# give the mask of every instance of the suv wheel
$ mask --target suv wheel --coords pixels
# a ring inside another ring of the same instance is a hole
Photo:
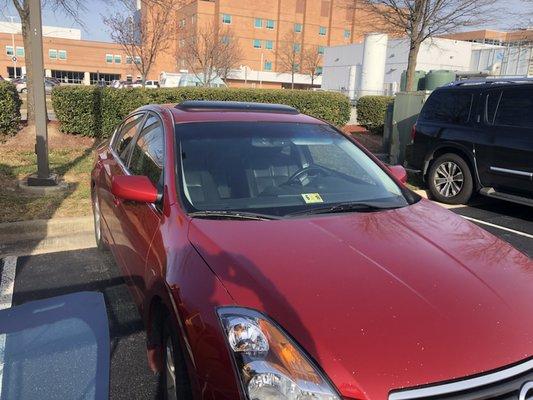
[[[471,172],[469,166],[463,158],[453,153],[447,153],[437,158],[431,166],[428,175],[428,183],[430,192],[433,198],[438,201],[449,204],[466,204],[472,195],[473,189],[473,181]]]

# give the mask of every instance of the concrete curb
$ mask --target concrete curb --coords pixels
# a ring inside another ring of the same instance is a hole
[[[93,219],[91,215],[86,217],[60,218],[45,220],[38,220],[24,221],[9,223],[0,223],[0,253],[2,256],[7,255],[19,255],[68,250],[91,247],[95,247],[93,224]]]

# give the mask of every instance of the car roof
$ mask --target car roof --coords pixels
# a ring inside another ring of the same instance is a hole
[[[243,102],[203,101],[188,101],[177,104],[169,104],[151,105],[142,107],[138,110],[146,110],[159,111],[166,109],[171,112],[176,123],[203,122],[218,122],[223,121],[230,122],[244,121],[251,122],[255,121],[268,122],[280,122],[303,123],[326,124],[324,121],[301,113],[294,108],[284,105],[263,103]]]
[[[523,87],[532,88],[533,84],[533,78],[491,78],[489,79],[473,79],[453,82],[447,85],[437,88],[438,91],[445,90],[481,90],[501,88],[510,88]]]

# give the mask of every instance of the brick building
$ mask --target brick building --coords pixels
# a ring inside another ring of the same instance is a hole
[[[486,44],[506,46],[524,46],[533,45],[533,28],[526,29],[523,29],[511,31],[485,30],[479,30],[455,33],[442,36],[450,39],[467,41]]]
[[[238,41],[242,56],[239,67],[231,74],[228,83],[233,86],[249,86],[274,87],[287,86],[290,81],[290,75],[280,61],[280,52],[289,45],[301,52],[309,48],[321,55],[326,47],[338,45],[363,42],[364,34],[378,29],[369,23],[370,12],[361,7],[349,7],[355,2],[344,0],[263,0],[259,1],[241,0],[185,0],[188,2],[176,11],[176,25],[180,32],[186,32],[179,36],[173,48],[156,60],[154,71],[173,71],[186,68],[186,63],[180,55],[180,48],[184,39],[207,27],[219,26],[230,30],[233,39]],[[298,73],[295,78],[297,85],[309,86],[311,77]],[[314,85],[320,87],[320,79]]]
[[[133,64],[134,60],[127,59],[119,45],[113,43],[81,40],[81,32],[76,29],[44,26],[43,31],[43,57],[46,76],[55,77],[66,83],[90,84],[100,79],[110,82],[114,79],[126,79],[130,77],[136,80],[138,74]],[[25,51],[20,30],[20,24],[1,22],[0,27],[0,75],[13,78],[25,75],[26,70],[25,61]]]

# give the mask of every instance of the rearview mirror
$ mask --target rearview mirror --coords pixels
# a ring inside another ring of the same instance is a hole
[[[157,189],[147,176],[137,176],[127,175],[125,176],[114,176],[112,180],[112,186],[111,191],[114,196],[121,199],[130,201],[154,203],[159,199],[159,194]]]
[[[395,166],[390,166],[388,167],[394,177],[404,184],[407,182],[407,173],[404,167],[400,165],[393,165]]]

